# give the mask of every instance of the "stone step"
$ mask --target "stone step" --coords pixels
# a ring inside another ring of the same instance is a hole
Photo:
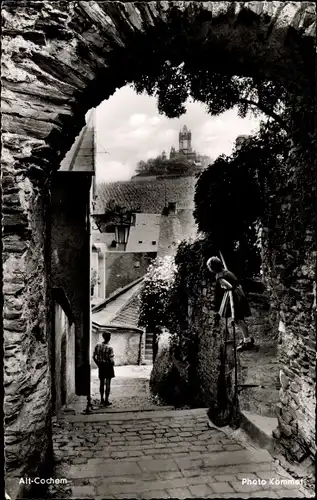
[[[276,417],[265,417],[249,412],[243,411],[241,417],[241,421],[240,426],[247,434],[257,446],[266,449],[270,452],[274,452],[274,445],[273,432],[278,426],[278,421]]]
[[[97,407],[92,410],[92,414],[122,414],[122,410],[113,408],[114,407],[100,408]],[[155,412],[158,410],[158,406],[154,405],[143,408],[140,411],[137,407],[129,409],[126,409],[125,412],[132,413],[141,412],[139,413],[148,412]],[[174,406],[166,406],[162,407],[165,411],[172,411],[174,410]]]
[[[66,415],[61,418],[57,419],[72,422],[101,422],[111,420],[141,420],[147,418],[169,418],[173,417],[196,416],[203,416],[207,418],[207,408],[202,408],[186,410],[166,410],[165,407],[160,407],[160,409],[155,411],[140,411],[130,412],[128,414],[124,411],[113,413],[108,412],[100,414],[94,414]]]

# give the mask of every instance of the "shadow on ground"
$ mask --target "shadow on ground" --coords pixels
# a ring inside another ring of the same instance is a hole
[[[97,368],[91,371],[91,391],[92,403],[95,410],[111,412],[116,411],[142,411],[154,409],[158,407],[167,406],[156,396],[152,395],[149,387],[149,383],[152,365],[130,365],[126,366],[119,366],[115,367],[115,378],[112,379],[111,388],[110,400],[113,404],[108,408],[100,407],[100,398],[98,372]]]

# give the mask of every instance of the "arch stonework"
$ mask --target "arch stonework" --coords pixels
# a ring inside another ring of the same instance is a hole
[[[49,180],[83,125],[85,112],[113,94],[116,89],[124,85],[134,76],[146,71],[148,66],[167,58],[178,60],[194,57],[209,62],[219,69],[243,76],[254,75],[280,81],[291,91],[311,85],[311,54],[313,50],[315,29],[315,8],[313,3],[281,2],[108,2],[100,1],[54,2],[44,1],[2,1],[2,166],[4,314],[6,460],[8,468],[13,470],[31,463],[42,462],[49,447],[50,411],[50,271],[47,266],[49,249],[47,242],[46,212],[49,208]],[[292,434],[285,446],[313,449],[314,420],[300,407],[302,434]],[[292,335],[292,326],[286,323],[281,327],[287,330],[286,338]],[[313,394],[305,392],[305,404],[311,405]],[[312,276],[306,276],[310,288]],[[294,430],[298,415],[295,409]],[[286,355],[283,366],[289,362]]]

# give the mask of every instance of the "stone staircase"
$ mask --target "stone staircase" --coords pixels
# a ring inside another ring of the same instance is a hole
[[[247,384],[257,384],[261,387],[247,389],[242,391],[239,396],[241,410],[264,417],[276,417],[276,405],[279,401],[279,387],[280,385],[276,342],[262,342],[255,350],[242,352],[239,354],[241,370],[240,377],[240,383]]]
[[[153,364],[153,333],[149,332],[146,333],[145,344],[145,363],[148,364]]]

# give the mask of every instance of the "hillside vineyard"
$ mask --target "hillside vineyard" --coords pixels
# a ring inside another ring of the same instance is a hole
[[[143,213],[161,213],[168,202],[176,202],[179,209],[194,209],[194,198],[196,179],[195,177],[190,176],[188,177],[170,178],[162,179],[158,178],[154,180],[139,180],[119,182],[107,183],[100,184],[97,188],[97,195],[95,213],[104,213],[107,204],[111,200],[115,200],[118,205],[123,206],[128,210],[139,210]]]

